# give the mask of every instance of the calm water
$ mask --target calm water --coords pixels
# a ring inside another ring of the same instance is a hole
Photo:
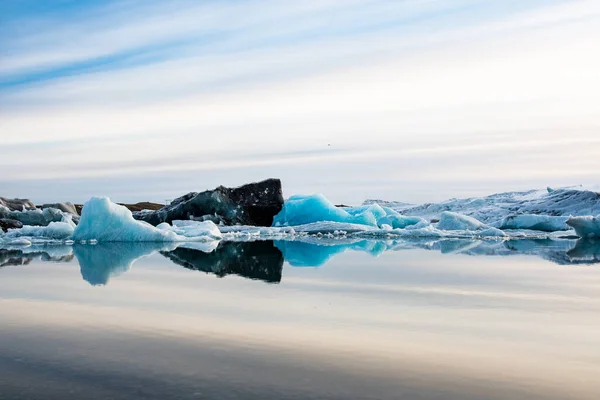
[[[600,399],[600,269],[599,244],[573,241],[527,241],[491,243],[455,241],[363,242],[323,246],[293,242],[227,243],[207,254],[206,244],[190,248],[125,244],[0,250],[0,399],[399,399]]]

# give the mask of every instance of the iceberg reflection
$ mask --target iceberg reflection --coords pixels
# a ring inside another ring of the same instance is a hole
[[[342,240],[329,240],[317,239],[313,241],[288,241],[284,240],[274,241],[275,245],[283,254],[284,258],[291,266],[298,267],[318,267],[327,263],[334,255],[351,250],[365,252],[377,257],[388,249],[386,242],[369,240],[346,241]]]
[[[71,246],[29,246],[31,247],[19,248],[10,248],[0,249],[0,267],[11,266],[26,265],[36,259],[51,262],[70,262],[74,257]]]
[[[85,244],[74,244],[73,249],[79,263],[81,274],[83,279],[93,285],[106,285],[111,277],[117,276],[129,270],[134,262],[143,257],[148,256],[157,251],[163,250],[172,244],[161,242],[105,242],[93,245]]]
[[[474,256],[497,256],[528,255],[535,256],[559,265],[593,264],[600,263],[600,242],[586,239],[572,240],[528,239],[512,240],[432,239],[409,238],[398,240],[367,240],[340,238],[331,239],[327,238],[304,237],[296,240],[259,241],[222,241],[182,243],[160,242],[121,242],[99,243],[94,245],[76,243],[72,245],[16,247],[0,249],[0,267],[26,265],[35,260],[54,262],[71,262],[75,256],[79,264],[82,278],[92,285],[106,285],[110,279],[129,270],[138,259],[159,253],[177,265],[188,269],[206,272],[221,277],[232,274],[251,279],[272,283],[281,282],[284,260],[292,267],[317,267],[325,265],[335,256],[348,251],[360,251],[376,257],[386,252],[416,249],[435,251],[445,254],[460,254]]]

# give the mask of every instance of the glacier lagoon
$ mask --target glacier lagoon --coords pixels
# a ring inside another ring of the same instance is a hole
[[[209,242],[170,242],[41,244],[0,250],[0,354],[1,398],[221,399],[395,399],[399,398],[490,399],[595,399],[600,391],[597,375],[600,361],[600,242],[569,239],[478,240],[454,238],[402,238],[378,240],[308,236],[291,240],[258,240],[249,237]]]
[[[0,368],[2,387],[0,398],[53,399],[76,398],[147,399],[181,398],[260,399],[395,399],[399,398],[444,399],[595,399],[600,391],[597,372],[600,367],[600,229],[600,193],[578,187],[506,193],[420,205],[373,200],[356,207],[337,207],[321,195],[288,197],[270,226],[249,226],[223,223],[225,218],[242,220],[239,209],[224,209],[223,215],[198,215],[182,221],[159,213],[164,222],[149,224],[145,210],[136,214],[104,197],[90,198],[79,216],[74,207],[0,209],[11,221],[0,234]]]

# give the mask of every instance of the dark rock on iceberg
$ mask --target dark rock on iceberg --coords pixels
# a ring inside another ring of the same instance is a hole
[[[189,269],[202,271],[215,274],[220,277],[231,274],[235,274],[246,278],[265,281],[271,283],[277,283],[281,281],[284,258],[280,250],[274,246],[273,241],[257,241],[255,242],[221,242],[215,251],[208,253],[190,248],[180,247],[172,251],[165,251],[160,253],[175,263]]]
[[[0,197],[0,206],[3,206],[7,208],[11,211],[22,211],[23,209],[30,210],[35,209],[35,204],[31,200],[25,199],[11,199]]]
[[[43,204],[39,208],[43,209],[54,208],[52,209],[57,209],[65,213],[69,213],[75,216],[76,216],[80,215],[76,207],[73,203],[69,202],[66,202],[62,203]]]
[[[76,206],[69,202],[61,203],[45,204],[37,207],[33,202],[27,199],[9,199],[0,197],[0,219],[11,220],[20,222],[21,226],[10,226],[7,228],[18,227],[22,227],[21,225],[45,226],[52,222],[58,222],[62,221],[64,217],[70,217],[76,224],[79,219],[79,214]],[[0,227],[5,231],[4,226],[0,223]]]
[[[0,230],[5,232],[9,229],[13,229],[14,228],[18,229],[23,227],[23,225],[20,221],[12,219],[11,219],[4,218],[0,219]]]
[[[161,209],[164,205],[165,204],[161,204],[149,202],[140,202],[133,204],[119,203],[119,204],[124,206],[133,212],[136,212],[144,210],[157,210]]]
[[[19,221],[22,225],[41,226],[46,226],[52,222],[58,222],[62,221],[65,215],[71,215],[73,221],[77,223],[79,216],[65,213],[58,209],[52,208],[39,209],[35,208],[30,210],[20,211],[11,211],[4,207],[0,207],[0,219],[6,219]]]
[[[228,188],[221,186],[215,189],[199,193],[192,192],[174,200],[171,204],[153,212],[134,212],[134,218],[145,221],[155,226],[163,222],[170,223],[174,220],[211,220],[216,223],[222,223],[228,225],[237,225],[272,226],[273,217],[281,211],[284,203],[280,179],[269,179],[256,183],[252,183],[236,188]]]

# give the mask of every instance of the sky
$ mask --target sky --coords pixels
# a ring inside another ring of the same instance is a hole
[[[358,204],[368,197],[413,202],[439,201],[453,197],[479,196],[502,191],[599,183],[600,127],[600,4],[597,0],[549,1],[416,0],[196,1],[3,0],[0,9],[0,196],[30,198],[36,202],[61,201],[83,202],[92,195],[106,195],[117,201],[162,201],[220,185],[233,186],[270,177],[282,178],[284,195],[322,193],[335,202]]]

